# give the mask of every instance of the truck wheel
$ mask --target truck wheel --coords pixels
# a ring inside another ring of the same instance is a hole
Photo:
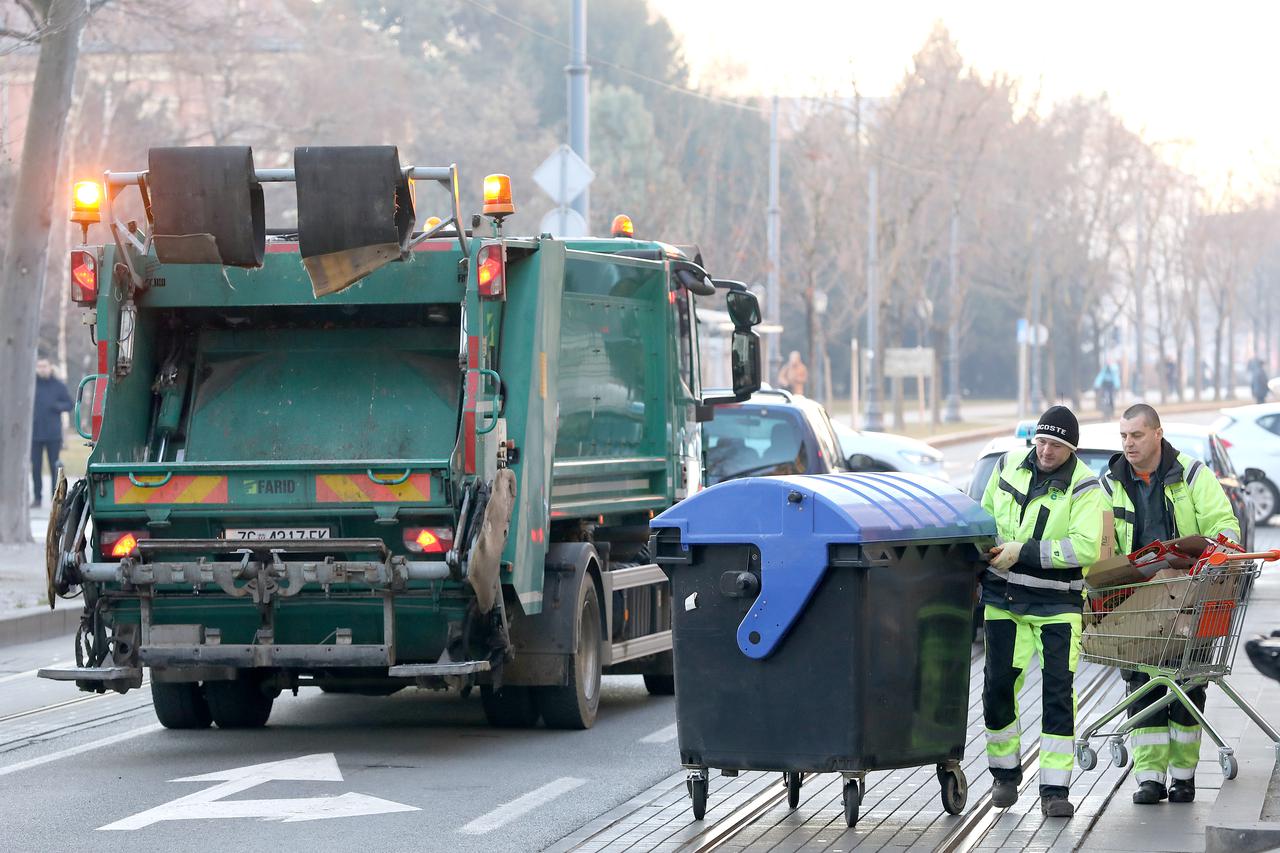
[[[600,613],[598,597],[590,575],[584,575],[577,597],[576,648],[572,656],[569,671],[570,684],[562,686],[537,688],[536,698],[544,720],[549,728],[564,729],[587,729],[593,725],[599,706],[601,678],[600,644],[601,640]]]
[[[199,729],[208,728],[212,722],[211,710],[199,682],[151,682],[151,690],[156,717],[163,726],[170,729]]]
[[[643,677],[646,688],[650,695],[661,696],[670,696],[675,694],[675,688],[674,675],[645,674]]]
[[[213,681],[205,683],[205,691],[213,721],[220,729],[257,728],[265,725],[273,708],[274,696],[264,692],[256,679],[242,676],[230,681]]]
[[[531,687],[508,685],[496,690],[491,685],[481,685],[481,702],[487,720],[491,726],[502,728],[529,728],[538,724],[539,712]]]

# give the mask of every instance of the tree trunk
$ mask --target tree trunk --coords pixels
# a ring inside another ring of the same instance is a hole
[[[26,483],[28,472],[34,390],[34,369],[50,231],[55,210],[61,215],[66,213],[57,201],[69,197],[55,183],[69,109],[82,30],[88,13],[87,0],[52,0],[38,59],[4,263],[0,273],[0,366],[0,398],[7,402],[0,410],[0,542],[13,543],[31,541]]]

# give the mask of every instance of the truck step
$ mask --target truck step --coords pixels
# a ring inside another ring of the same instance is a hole
[[[110,666],[102,667],[51,667],[38,669],[37,677],[58,681],[96,681],[141,680],[142,669],[134,667]]]
[[[437,677],[466,675],[490,671],[490,663],[486,660],[469,661],[427,664],[402,664],[388,667],[388,675],[392,677]]]

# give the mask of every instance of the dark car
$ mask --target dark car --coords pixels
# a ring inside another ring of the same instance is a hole
[[[1243,478],[1238,475],[1222,442],[1212,430],[1200,425],[1180,423],[1164,423],[1164,437],[1177,449],[1205,462],[1217,477],[1228,497],[1240,527],[1242,546],[1253,551],[1255,521],[1251,501],[1244,488],[1245,482],[1262,472],[1247,468]],[[1121,451],[1119,424],[1112,423],[1082,426],[1077,456],[1097,474],[1101,474],[1114,454]],[[1030,429],[1021,424],[1018,432],[1027,434],[994,440],[987,445],[975,465],[968,490],[970,496],[980,502],[997,461],[1006,452],[1029,452],[1029,432],[1034,429],[1034,422],[1030,422]]]
[[[740,477],[799,474],[823,474],[847,471],[837,439],[825,409],[815,401],[780,390],[760,390],[745,402],[716,405],[713,420],[702,424],[707,486]]]

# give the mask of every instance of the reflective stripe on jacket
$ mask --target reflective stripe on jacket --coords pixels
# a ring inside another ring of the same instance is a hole
[[[1098,481],[1090,469],[1073,454],[1063,466],[1033,489],[1035,450],[1023,456],[1005,454],[985,490],[982,505],[995,519],[1000,540],[1024,543],[1017,562],[1005,576],[988,567],[983,577],[983,603],[1008,610],[1035,615],[1052,615],[1082,608],[1084,569],[1098,560],[1101,551],[1106,500]]]
[[[1237,543],[1240,538],[1239,525],[1225,491],[1212,470],[1203,462],[1178,451],[1166,440],[1162,440],[1161,462],[1158,469],[1165,472],[1162,480],[1166,510],[1171,521],[1171,539],[1197,534],[1212,539],[1222,534]],[[1101,480],[1113,510],[1117,552],[1127,554],[1150,543],[1135,543],[1137,481],[1123,453],[1116,453],[1111,459]]]

